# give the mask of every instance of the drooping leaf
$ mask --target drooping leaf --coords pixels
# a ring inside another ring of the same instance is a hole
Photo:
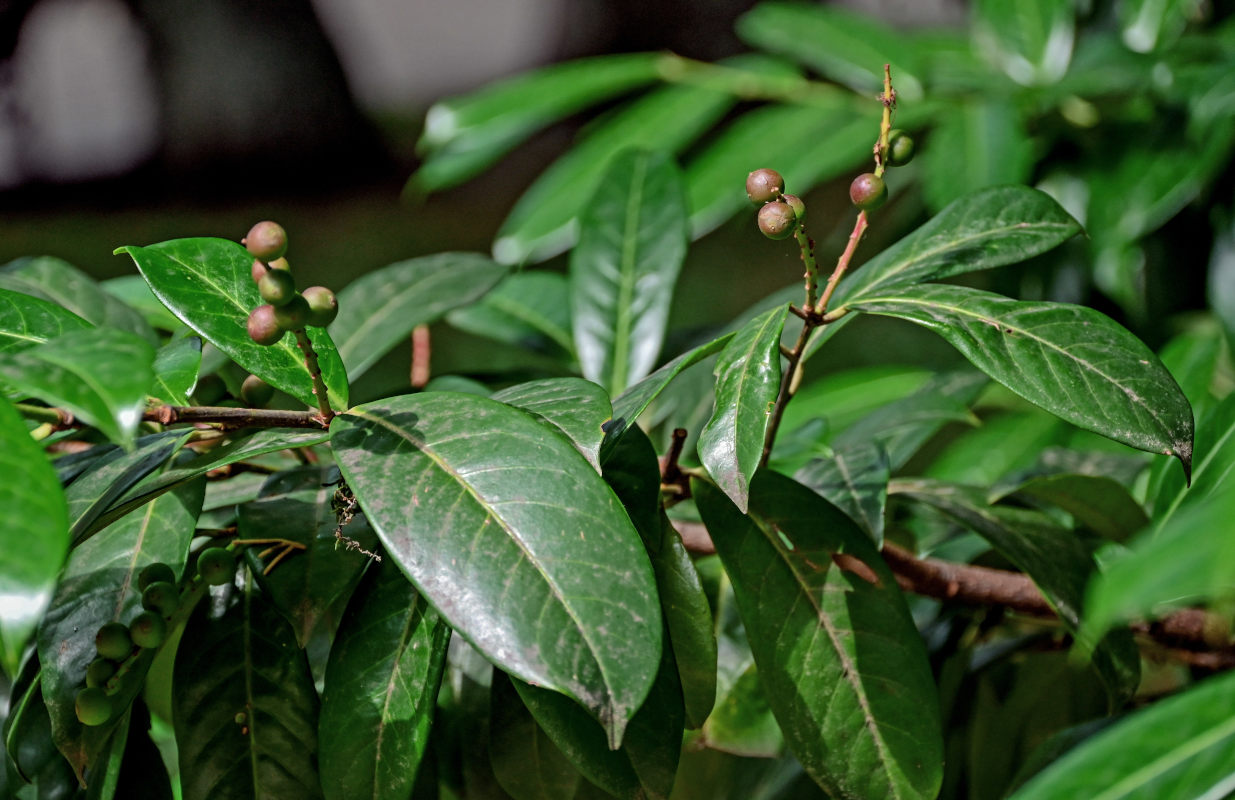
[[[505,674],[495,671],[490,692],[489,755],[495,777],[514,800],[573,800],[582,778],[571,762],[536,721],[519,696],[511,680]]]
[[[890,477],[890,466],[886,449],[876,441],[875,443],[835,449],[831,457],[814,459],[793,475],[795,479],[830,502],[849,516],[871,539],[877,547],[882,546],[888,481]]]
[[[58,305],[32,296],[0,287],[0,353],[9,353],[27,349],[71,331],[93,328],[89,323]]]
[[[1059,80],[1067,71],[1074,41],[1076,9],[1070,0],[1042,0],[1032,3],[1003,3],[996,0],[982,0],[975,4],[974,34],[979,48],[987,58],[1018,83],[1027,86],[1044,86]],[[995,140],[1000,133],[990,132],[989,139]]]
[[[329,328],[350,381],[354,380],[365,372],[396,344],[405,339],[417,325],[432,323],[453,309],[473,302],[482,296],[507,274],[508,269],[479,254],[473,253],[451,252],[434,254],[395,263],[367,274],[349,284],[338,293],[339,314]]]
[[[18,352],[0,353],[0,379],[20,392],[65,409],[83,421],[96,427],[110,439],[130,448],[154,379],[153,364],[155,353],[151,345],[135,335],[111,329],[73,331]]]
[[[1107,316],[1088,308],[1068,304],[1019,301],[961,286],[923,285],[867,296],[853,304],[854,309],[906,319],[934,330],[983,371],[1024,398],[1067,421],[1133,447],[1178,458],[1187,472],[1191,469],[1193,424],[1190,404],[1164,366],[1145,345]]]
[[[472,334],[536,350],[556,351],[574,357],[568,281],[564,275],[552,272],[528,270],[508,275],[477,302],[451,311],[446,317],[451,325]]]
[[[435,393],[400,397],[359,406],[331,422],[332,447],[345,477],[388,552],[455,630],[503,669],[578,700],[605,725],[614,746],[649,689],[657,669],[659,645],[658,605],[651,567],[635,532],[612,492],[573,446],[525,413],[494,401],[463,394]]]
[[[70,539],[65,497],[54,470],[12,406],[0,395],[0,470],[10,478],[0,482],[0,508],[4,509],[4,521],[0,525],[0,546],[5,554],[0,571],[0,596],[7,598],[0,606],[0,664],[8,676],[16,677],[26,642],[50,602],[60,569],[68,551]]]
[[[788,306],[781,306],[753,319],[735,335],[720,354],[715,371],[717,377],[714,412],[701,432],[698,447],[700,459],[719,487],[745,514],[750,481],[760,463],[773,409],[781,387],[781,365],[780,338],[788,312]]]
[[[566,436],[594,468],[600,471],[599,451],[605,434],[603,424],[611,418],[612,410],[608,397],[598,384],[578,378],[558,378],[532,381],[515,385],[492,394],[491,399],[522,409]]]
[[[687,209],[683,184],[675,164],[664,152],[629,150],[614,156],[579,216],[579,240],[571,255],[570,278],[573,336],[583,376],[605,387],[613,397],[647,375],[655,364],[663,338],[674,287],[687,247]]]
[[[682,691],[686,727],[693,729],[701,727],[712,711],[716,696],[717,670],[717,640],[713,629],[711,610],[697,571],[678,533],[661,509],[662,538],[659,547],[652,557],[662,607]]]
[[[318,701],[305,653],[296,644],[292,631],[279,614],[267,604],[249,581],[237,601],[219,617],[210,615],[210,603],[200,603],[189,621],[178,649],[174,672],[173,712],[180,767],[180,781],[184,800],[204,800],[216,797],[290,797],[310,799],[322,797],[317,771],[318,739]]]
[[[329,755],[320,762],[322,786],[327,800],[350,800],[357,797],[409,797],[427,744],[451,631],[408,581],[392,558],[372,566],[351,600],[333,644],[327,666],[318,733],[321,751]]]
[[[1059,507],[1073,516],[1075,520],[1102,536],[1113,541],[1120,541],[1144,528],[1150,522],[1144,510],[1131,495],[1126,485],[1114,479],[1103,476],[1064,473],[1031,478],[1013,489],[993,497],[992,502],[1013,493]]]
[[[843,513],[802,485],[775,473],[760,471],[752,484],[750,514],[744,515],[714,487],[700,480],[691,482],[697,504],[731,580],[764,690],[789,746],[812,778],[831,793],[848,797],[934,798],[942,780],[943,747],[936,691],[923,646],[896,582],[870,541]]]
[[[964,103],[943,118],[931,137],[931,145],[922,155],[922,171],[924,179],[924,196],[931,210],[942,209],[949,203],[973,191],[992,186],[1023,183],[1029,176],[1034,163],[1033,144],[1025,130],[1015,104],[1000,100]]]
[[[246,324],[249,313],[263,302],[251,277],[252,257],[245,248],[233,241],[213,238],[191,238],[173,240],[145,247],[127,246],[119,248],[116,253],[126,253],[132,258],[157,297],[187,325],[249,372],[311,407],[318,406],[304,354],[289,333],[274,345],[267,347],[256,344],[248,335]],[[332,408],[342,409],[348,406],[347,376],[331,338],[324,329],[311,327],[305,330],[315,351]]]
[[[89,275],[60,258],[49,256],[19,258],[0,267],[0,287],[35,296],[57,304],[98,327],[121,330],[134,334],[152,344],[158,344],[157,336],[141,314],[107,291]]]
[[[155,381],[150,391],[151,395],[171,405],[189,405],[188,395],[197,383],[201,362],[202,340],[194,336],[173,341],[158,350],[153,363]]]

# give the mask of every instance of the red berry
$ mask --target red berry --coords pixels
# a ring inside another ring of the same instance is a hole
[[[275,318],[275,308],[269,304],[259,306],[252,311],[248,318],[247,327],[250,338],[259,345],[270,346],[280,341],[284,332]]]
[[[864,173],[853,180],[850,186],[849,192],[851,200],[858,208],[865,210],[873,210],[878,208],[886,201],[888,193],[886,185],[880,177],[872,173]]]
[[[302,294],[310,309],[310,313],[307,324],[316,327],[326,327],[334,320],[338,312],[338,305],[336,296],[330,289],[320,286],[313,286],[305,289]]]
[[[773,169],[763,168],[749,173],[746,182],[746,193],[751,202],[758,204],[765,203],[776,199],[784,191],[784,182],[782,176]]]
[[[275,222],[269,221],[262,221],[253,226],[244,239],[245,246],[254,257],[263,261],[268,262],[281,257],[287,249],[287,235],[282,226]]]
[[[769,238],[778,240],[786,238],[792,234],[797,223],[797,217],[795,211],[789,204],[779,201],[774,201],[764,205],[758,212],[758,226],[761,232]]]

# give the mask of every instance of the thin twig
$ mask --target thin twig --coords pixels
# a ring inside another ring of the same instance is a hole
[[[428,384],[430,377],[430,368],[431,350],[430,329],[428,325],[421,324],[414,327],[411,333],[411,349],[410,386],[416,390],[422,389]]]
[[[305,365],[313,382],[313,391],[318,403],[319,415],[324,426],[328,425],[334,414],[329,402],[327,388],[322,377],[317,355],[304,328],[294,331],[296,341],[305,358]]]

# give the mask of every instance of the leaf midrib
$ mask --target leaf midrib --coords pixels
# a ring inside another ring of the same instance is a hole
[[[634,274],[637,267],[637,237],[646,175],[648,167],[648,159],[646,155],[636,158],[630,180],[623,224],[618,291],[613,339],[614,343],[612,370],[610,377],[610,394],[616,396],[625,389],[629,374],[629,342],[631,334],[631,305],[634,283]]]

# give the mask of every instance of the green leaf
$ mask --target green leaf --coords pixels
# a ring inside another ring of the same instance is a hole
[[[482,296],[507,274],[508,269],[479,254],[447,252],[401,261],[371,272],[352,282],[338,294],[339,314],[329,329],[350,380],[355,380],[419,325],[434,322],[452,309],[472,303]]]
[[[1035,477],[990,499],[995,500],[1014,494],[1051,504],[1068,512],[1078,522],[1101,536],[1114,541],[1121,541],[1148,525],[1149,519],[1123,483],[1105,476],[1069,474],[1065,473]]]
[[[1213,677],[1176,696],[1160,700],[1096,734],[1038,774],[1012,796],[1012,800],[1063,800],[1082,796],[1094,800],[1151,799],[1168,797],[1189,798],[1217,798],[1227,796],[1235,780],[1230,755],[1235,742],[1235,719],[1229,712],[1235,700],[1235,673]]]
[[[110,439],[126,447],[131,447],[153,380],[154,348],[142,339],[119,330],[99,329],[74,331],[18,352],[0,353],[0,379],[22,393],[63,408],[88,424],[95,426]]]
[[[599,452],[604,435],[604,423],[611,419],[612,411],[608,396],[597,384],[578,378],[558,378],[524,382],[492,394],[491,399],[522,409],[568,438],[595,469],[600,472]]]
[[[0,596],[7,598],[0,606],[0,664],[9,677],[16,677],[26,642],[49,604],[62,565],[69,548],[69,527],[65,497],[54,470],[39,446],[31,437],[24,422],[7,400],[0,396],[0,471],[11,478],[0,482],[0,508],[5,510],[0,530],[0,546],[5,554],[0,574]]]
[[[446,317],[451,325],[469,333],[535,350],[557,351],[574,357],[568,281],[564,274],[542,271],[524,271],[508,275],[477,302],[451,311]]]
[[[3,752],[6,769],[0,772],[6,776],[10,785],[15,783],[14,777],[30,783],[34,783],[51,762],[63,760],[51,739],[50,720],[41,690],[41,667],[36,653],[32,651],[22,662],[20,672],[10,673],[5,708]]]
[[[661,471],[656,451],[651,441],[641,428],[636,426],[618,441],[615,446],[608,449],[601,464],[603,479],[613,490],[640,536],[647,551],[653,558],[654,565],[663,538],[661,488]]]
[[[72,331],[91,329],[91,324],[61,307],[45,300],[25,294],[0,288],[0,353],[10,353],[24,350]]]
[[[877,547],[882,546],[884,527],[884,511],[887,499],[887,485],[891,474],[887,451],[879,443],[875,443],[836,449],[831,457],[814,459],[794,474],[795,479],[840,509],[866,533]]]
[[[1157,357],[1141,342],[1107,316],[1088,308],[1067,304],[1009,300],[1001,296],[959,286],[923,285],[867,297],[853,303],[853,309],[906,319],[934,330],[988,375],[1031,402],[1069,422],[1136,448],[1179,458],[1186,472],[1191,470],[1193,427],[1192,413],[1186,397]]]
[[[180,320],[156,297],[145,280],[140,274],[129,274],[103,281],[100,285],[106,291],[140,314],[152,328],[174,333],[178,332],[184,327]]]
[[[132,258],[157,297],[187,325],[249,372],[311,407],[318,406],[304,355],[291,335],[285,335],[277,344],[267,347],[256,344],[248,335],[246,324],[249,313],[263,302],[251,277],[252,257],[245,248],[233,241],[213,238],[191,238],[173,240],[145,247],[129,246],[118,248],[115,253],[126,253]],[[331,338],[323,328],[307,328],[306,333],[315,350],[332,408],[342,409],[348,406],[347,376]]]
[[[681,177],[672,160],[663,153],[631,150],[615,155],[579,217],[579,240],[570,257],[570,281],[573,334],[583,376],[604,386],[613,397],[650,373],[660,352],[674,287],[687,247],[687,209]]]
[[[712,711],[716,696],[717,670],[717,642],[713,627],[711,610],[695,566],[678,533],[660,509],[662,537],[659,546],[652,558],[661,603],[682,691],[686,727],[693,729],[701,727]]]
[[[604,724],[615,747],[654,679],[660,645],[657,598],[651,568],[636,533],[613,494],[576,448],[525,413],[489,399],[454,393],[423,393],[362,405],[331,421],[332,446],[345,478],[388,551],[455,630],[503,669],[580,701]]]
[[[981,421],[974,417],[970,423],[977,426],[952,439],[932,461],[923,474],[930,478],[977,486],[989,486],[1012,474],[1031,468],[1046,448],[1062,444],[1069,431],[1068,426],[1055,417],[1034,408],[1021,411],[991,414]]]
[[[477,92],[435,103],[428,111],[418,149],[428,156],[409,184],[420,191],[435,191],[459,184],[486,168],[538,129],[575,112],[656,80],[665,66],[665,57],[654,53],[635,53],[580,59],[539,69],[490,85]]]
[[[95,635],[102,625],[116,620],[127,624],[141,609],[137,577],[142,568],[158,561],[169,565],[177,575],[182,572],[206,487],[200,479],[113,523],[73,550],[38,633],[39,658],[43,665],[42,690],[51,718],[53,740],[80,775],[102,752],[114,727],[127,712],[127,705],[115,701],[110,722],[102,727],[85,727],[78,721],[74,709],[76,692],[84,685],[86,668],[96,656]],[[139,693],[148,661],[128,681],[131,695]]]
[[[759,684],[757,669],[752,663],[740,676],[708,719],[704,729],[704,740],[708,748],[750,758],[776,758],[784,751],[784,737],[768,703],[765,692]]]
[[[932,377],[930,371],[917,366],[887,365],[872,365],[839,370],[802,384],[785,410],[782,420],[782,430],[794,430],[814,419],[825,417],[830,428],[837,431],[843,430],[883,405],[902,399],[921,388]]]
[[[944,117],[931,135],[930,146],[922,153],[922,170],[924,181],[924,196],[931,210],[937,210],[973,191],[994,185],[1023,183],[1029,176],[1034,163],[1034,148],[1015,106],[1004,100],[962,103]]]
[[[989,61],[1000,67],[1014,81],[1025,86],[1043,86],[1056,82],[1067,72],[1075,34],[1075,10],[1073,0],[1041,0],[1031,3],[1008,3],[997,0],[981,0],[976,3],[973,29],[977,45]],[[990,133],[991,138],[997,137],[998,133]],[[938,146],[932,138],[932,148]]]
[[[296,645],[291,629],[271,606],[263,601],[250,580],[234,604],[216,619],[209,614],[212,603],[202,602],[191,616],[177,652],[174,671],[173,712],[180,768],[180,780],[184,800],[204,800],[217,797],[291,797],[309,799],[322,797],[317,773],[318,753],[318,701],[305,653]]]
[[[489,755],[495,777],[501,785],[515,800],[572,800],[579,788],[581,777],[571,762],[536,721],[519,696],[510,679],[502,673],[495,671],[490,692]]]
[[[1171,43],[1184,31],[1190,19],[1197,20],[1201,8],[1195,0],[1128,0],[1117,7],[1117,12],[1122,41],[1129,49],[1139,53],[1148,53],[1163,45]]]
[[[881,92],[883,85],[883,64],[891,63],[894,88],[903,99],[914,100],[922,97],[923,89],[914,52],[903,35],[867,16],[831,7],[820,7],[780,2],[767,2],[759,5],[738,20],[737,29],[739,36],[748,44],[791,57],[817,70],[823,75],[864,94]]]
[[[749,483],[760,463],[766,436],[781,384],[781,366],[780,339],[788,312],[787,305],[771,310],[753,319],[734,336],[721,353],[715,369],[717,379],[713,414],[701,432],[698,447],[700,459],[717,484],[742,512],[746,512]]]
[[[0,288],[26,293],[57,304],[83,319],[101,328],[122,330],[138,336],[153,345],[158,343],[158,338],[141,314],[107,291],[88,274],[59,258],[47,256],[21,258],[0,267]]]
[[[1153,521],[1159,526],[1165,524],[1174,513],[1184,506],[1202,502],[1210,495],[1224,490],[1235,471],[1235,401],[1235,394],[1229,396],[1210,411],[1203,419],[1197,433],[1196,468],[1189,489],[1185,485],[1185,477],[1174,469],[1163,476],[1154,504]]]
[[[812,778],[829,793],[849,797],[935,798],[942,778],[943,744],[936,691],[923,646],[895,579],[867,537],[840,511],[802,485],[776,473],[760,471],[751,486],[750,514],[744,516],[716,488],[700,480],[691,481],[696,503],[733,584],[739,610],[767,697],[789,746]]]
[[[387,558],[372,567],[351,599],[331,649],[323,692],[318,735],[323,758],[320,765],[322,786],[327,800],[348,800],[359,797],[409,797],[431,730],[451,630],[406,579],[394,559]]]
[[[194,336],[174,340],[158,350],[153,363],[155,381],[150,393],[167,404],[184,406],[189,405],[188,395],[197,383],[201,362],[202,340]]]

